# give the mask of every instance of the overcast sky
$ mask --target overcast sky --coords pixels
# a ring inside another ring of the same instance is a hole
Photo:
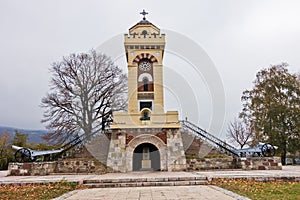
[[[40,122],[43,112],[39,106],[42,98],[47,93],[50,76],[49,71],[50,64],[55,61],[59,61],[64,56],[74,52],[84,52],[97,47],[115,36],[126,33],[129,28],[142,19],[139,13],[144,9],[149,12],[147,19],[161,29],[174,31],[188,38],[200,46],[207,54],[215,66],[224,88],[225,100],[225,116],[223,132],[225,132],[229,121],[237,115],[241,108],[240,98],[243,90],[251,88],[257,71],[272,64],[288,61],[290,72],[300,72],[300,1],[296,0],[277,1],[273,0],[197,0],[191,1],[147,0],[130,1],[68,0],[0,0],[0,109],[0,125],[31,129],[45,129]],[[167,92],[173,88],[166,90],[166,109],[178,109],[182,118],[186,116],[206,129],[213,121],[208,122],[205,116],[211,115],[210,110],[205,108],[207,103],[211,108],[212,100],[204,100],[194,113],[189,111],[194,109],[183,106],[191,94],[186,94],[186,99],[177,98],[176,103],[167,98],[173,96]],[[183,61],[168,52],[165,56],[165,64],[171,69]],[[193,81],[186,80],[192,88],[201,88],[206,84],[203,80],[197,85]],[[209,98],[209,86],[203,89],[203,99]],[[165,76],[165,81],[171,83],[172,76]],[[121,57],[117,63],[122,63],[125,59]],[[199,119],[194,117],[199,114]]]

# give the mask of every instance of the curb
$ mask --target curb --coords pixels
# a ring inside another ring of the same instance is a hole
[[[73,190],[75,191],[71,191],[64,194],[58,197],[51,199],[54,200],[63,200],[74,195],[80,191],[81,190]]]
[[[221,188],[217,186],[211,185],[207,185],[210,187],[225,194],[234,198],[238,200],[251,200],[251,199],[240,195],[231,191]]]

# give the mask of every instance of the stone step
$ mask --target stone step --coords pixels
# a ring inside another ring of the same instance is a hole
[[[97,183],[83,184],[88,188],[107,188],[124,187],[141,187],[160,186],[181,186],[200,185],[206,185],[207,183],[207,181],[170,181],[168,182],[138,182],[120,183]]]
[[[99,188],[118,187],[139,187],[160,186],[178,186],[199,185],[203,185],[208,184],[208,181],[206,177],[169,177],[165,178],[149,178],[117,179],[110,179],[88,180],[83,180],[83,185],[89,188]]]

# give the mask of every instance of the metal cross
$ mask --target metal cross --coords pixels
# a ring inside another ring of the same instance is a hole
[[[144,11],[139,13],[144,16],[143,19],[144,20],[146,20],[146,17],[145,16],[149,13],[147,12],[143,9],[143,10]]]
[[[158,34],[154,33],[150,34],[154,36],[154,37],[155,39]]]
[[[133,36],[134,39],[136,35],[139,35],[135,32],[132,34]]]

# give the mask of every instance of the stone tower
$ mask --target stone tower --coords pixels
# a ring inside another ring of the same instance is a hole
[[[160,33],[160,29],[147,20],[145,15],[149,13],[142,11],[143,19],[135,25],[129,29],[129,34],[124,34],[124,43],[128,68],[128,113],[122,112],[117,112],[113,113],[113,122],[111,126],[112,133],[111,134],[107,165],[115,171],[124,172],[146,170],[158,170],[167,171],[182,170],[186,168],[186,160],[180,130],[181,126],[178,120],[178,111],[164,111],[163,76],[163,60],[165,45],[165,34]]]

